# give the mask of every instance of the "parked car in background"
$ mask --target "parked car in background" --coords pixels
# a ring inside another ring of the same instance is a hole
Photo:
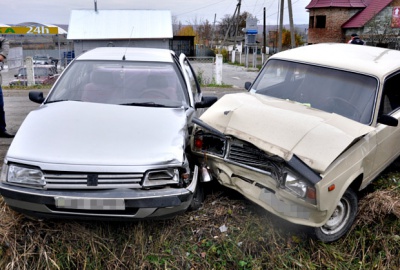
[[[400,155],[400,129],[398,122],[400,115],[400,70],[400,51],[366,46],[357,46],[346,44],[318,44],[298,48],[282,52],[270,57],[253,83],[246,83],[247,93],[225,95],[201,116],[192,141],[192,149],[209,168],[212,174],[221,184],[238,191],[270,212],[290,222],[312,227],[316,237],[325,242],[336,241],[349,231],[358,212],[358,192],[363,189]]]
[[[36,65],[48,65],[52,64],[52,62],[49,56],[47,55],[36,55],[34,56],[33,57],[33,64]]]
[[[160,49],[107,47],[94,49],[81,55],[69,64],[45,98],[42,92],[31,91],[29,95],[31,100],[41,104],[39,108],[29,113],[19,129],[6,155],[0,179],[0,192],[7,204],[17,211],[36,217],[57,217],[99,219],[119,219],[166,218],[185,211],[189,208],[196,209],[201,206],[202,193],[200,186],[201,177],[199,166],[186,152],[189,142],[189,134],[193,125],[191,121],[193,117],[198,117],[202,110],[217,101],[216,97],[203,97],[195,74],[185,55],[176,56],[172,51]]]
[[[34,65],[34,83],[37,85],[50,85],[54,83],[57,79],[59,75],[55,66],[51,65]],[[12,86],[27,86],[28,79],[27,78],[27,72],[26,67],[24,67],[19,69],[17,74],[13,76],[17,79],[10,81],[9,85]]]

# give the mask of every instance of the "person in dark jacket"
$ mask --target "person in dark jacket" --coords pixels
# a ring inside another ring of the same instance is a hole
[[[364,41],[360,38],[359,37],[356,33],[353,33],[351,36],[351,41],[350,39],[348,43],[350,44],[363,45],[365,44],[365,41]]]
[[[3,93],[1,85],[2,81],[1,72],[0,75],[0,137],[5,138],[12,138],[15,136],[7,132],[6,127],[5,117],[4,106],[4,102]],[[9,41],[3,37],[0,37],[0,62],[4,62],[8,55],[9,49]]]

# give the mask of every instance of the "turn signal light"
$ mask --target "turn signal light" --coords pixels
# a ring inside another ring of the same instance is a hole
[[[313,188],[308,187],[306,193],[306,197],[312,200],[315,200],[316,198],[316,190]]]

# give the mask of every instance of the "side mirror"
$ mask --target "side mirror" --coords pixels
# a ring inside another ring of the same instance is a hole
[[[377,122],[388,126],[392,126],[394,127],[398,126],[398,119],[395,118],[389,115],[384,115],[386,114],[379,116]]]
[[[245,85],[244,86],[246,90],[250,90],[251,84],[253,83],[249,82],[245,82]]]
[[[29,99],[34,102],[37,103],[41,104],[43,103],[45,99],[43,95],[43,92],[34,91],[30,91],[29,94]]]
[[[196,102],[195,107],[196,109],[201,108],[205,108],[209,107],[215,103],[218,99],[217,97],[213,96],[203,96],[201,102]]]

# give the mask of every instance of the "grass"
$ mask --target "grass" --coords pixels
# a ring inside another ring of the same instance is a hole
[[[187,213],[169,220],[159,221],[117,222],[100,222],[65,220],[54,220],[40,221],[32,220],[8,208],[0,197],[0,269],[7,269],[400,269],[400,174],[395,171],[389,171],[370,186],[369,191],[360,199],[360,211],[351,232],[335,243],[325,244],[315,240],[309,236],[308,228],[296,226],[269,214],[236,193],[216,185],[211,188],[203,207],[199,211]]]
[[[28,86],[20,85],[17,85],[13,86],[2,86],[2,89],[13,90],[13,89],[20,90],[24,90],[41,89],[47,89],[51,88],[52,85],[36,85]]]

